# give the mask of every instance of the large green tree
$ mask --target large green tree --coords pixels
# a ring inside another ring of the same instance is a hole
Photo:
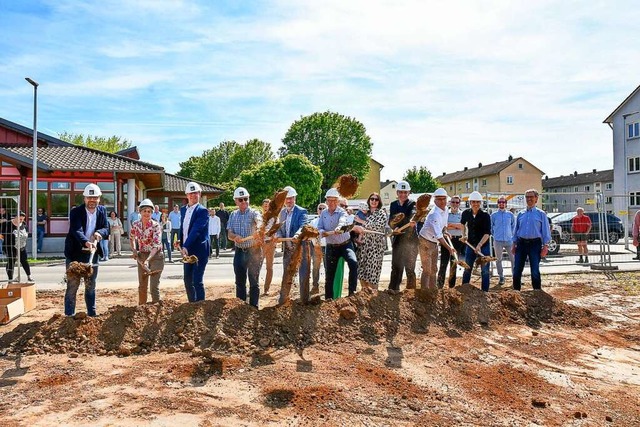
[[[336,113],[327,111],[322,113],[315,113],[309,116],[302,117],[291,125],[282,141],[283,145],[279,150],[281,157],[290,154],[300,154],[305,156],[322,171],[323,177],[322,188],[330,188],[340,175],[348,173],[356,176],[359,180],[363,180],[369,171],[372,146],[370,138],[367,134],[364,125],[355,119]]]
[[[423,166],[418,167],[414,166],[405,172],[403,179],[409,183],[411,187],[411,191],[414,193],[434,192],[440,185],[439,181],[433,177],[429,169]]]
[[[95,149],[111,153],[115,153],[124,149],[130,148],[132,146],[132,142],[119,136],[103,137],[90,135],[76,134],[66,132],[58,133],[58,138],[64,141],[77,145]]]
[[[238,177],[241,172],[246,169],[275,158],[270,144],[258,139],[252,139],[241,145],[235,141],[223,141],[215,147],[205,151],[199,156],[193,156],[180,164],[178,175],[225,187],[229,183]]]
[[[321,191],[322,174],[319,167],[312,164],[306,157],[299,155],[289,155],[277,159],[264,162],[251,169],[243,171],[237,179],[233,181],[226,192],[216,202],[221,201],[232,206],[234,204],[232,196],[234,189],[239,186],[245,187],[251,195],[251,205],[260,205],[263,199],[272,197],[274,192],[288,185],[293,186],[298,194],[296,201],[298,205],[305,207],[313,207],[319,199]]]

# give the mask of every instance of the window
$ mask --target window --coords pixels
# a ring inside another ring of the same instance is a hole
[[[607,190],[612,190],[613,188],[613,184],[611,183],[606,183],[605,188]]]
[[[51,185],[51,190],[69,190],[71,187],[69,182],[52,182]]]
[[[607,196],[606,198],[605,196],[605,203],[608,204],[612,204],[613,202],[612,203],[612,198],[611,196]]]
[[[631,123],[627,125],[628,127],[628,139],[636,138],[640,137],[640,122],[634,122],[636,123]]]
[[[506,183],[510,185],[513,184],[513,176],[507,176],[506,179]]]
[[[562,193],[566,193],[567,192],[567,188],[563,188],[562,191]]]
[[[70,209],[69,202],[69,194],[65,193],[51,193],[51,211],[48,217],[55,218],[68,218]]]
[[[579,192],[579,189],[576,185],[574,188],[574,192],[577,192],[575,193]]]
[[[487,180],[486,179],[482,179],[482,185],[484,188],[487,184]]]
[[[633,157],[628,159],[628,173],[636,172],[640,171],[640,157]]]
[[[518,169],[522,170],[523,168],[523,163],[519,163],[518,165]]]
[[[565,206],[566,206],[566,201],[567,203],[566,199],[564,200],[562,200],[562,205]]]
[[[449,191],[453,191],[453,186],[451,185],[450,184]]]
[[[630,206],[639,206],[640,204],[640,192],[631,192],[630,195],[629,202]]]
[[[557,189],[553,189],[553,193],[557,193],[558,192]]]
[[[587,185],[584,187],[584,191],[586,192],[590,191],[590,187],[591,186]]]
[[[470,189],[471,183],[469,182],[466,183],[466,188],[467,190]]]

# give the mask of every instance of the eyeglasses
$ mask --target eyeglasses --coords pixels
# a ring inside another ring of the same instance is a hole
[[[346,208],[349,206],[347,205],[340,205],[341,208]]]
[[[525,196],[526,199],[534,199],[537,197],[535,196]]]
[[[236,200],[239,202],[246,202],[250,199],[248,198],[244,197],[246,198],[237,198]]]
[[[506,201],[499,201],[496,203],[501,204],[506,204]]]
[[[318,211],[321,211],[325,209],[324,207],[320,207],[319,209],[318,207]]]
[[[450,201],[450,204],[460,204],[460,201]]]

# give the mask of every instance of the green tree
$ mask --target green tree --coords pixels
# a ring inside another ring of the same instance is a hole
[[[412,193],[422,193],[435,191],[440,185],[439,181],[433,177],[429,169],[423,166],[418,167],[414,166],[413,168],[406,171],[402,179],[406,181],[410,184]]]
[[[237,179],[233,181],[219,201],[232,205],[234,204],[232,196],[234,189],[239,186],[245,187],[251,195],[252,204],[258,206],[264,198],[269,198],[273,196],[274,192],[288,185],[294,186],[298,194],[297,204],[304,207],[312,207],[318,201],[321,191],[322,174],[319,167],[315,166],[306,157],[299,155],[288,155],[275,160],[269,160],[258,165],[251,169],[243,171]]]
[[[180,164],[179,176],[195,179],[200,181],[227,187],[243,170],[275,158],[270,144],[258,139],[251,139],[244,144],[240,144],[235,141],[223,141],[215,147],[205,151],[199,156],[193,156]]]
[[[283,145],[279,150],[280,157],[289,154],[300,154],[305,156],[322,171],[323,177],[322,188],[330,188],[340,175],[348,173],[356,176],[359,180],[363,180],[369,171],[369,161],[372,149],[372,144],[363,124],[353,118],[327,111],[322,113],[315,113],[309,116],[303,117],[292,124],[282,141]]]
[[[58,133],[58,138],[62,140],[73,144],[103,151],[113,153],[132,147],[132,142],[119,136],[103,137],[95,136],[91,135],[75,134],[67,132]]]

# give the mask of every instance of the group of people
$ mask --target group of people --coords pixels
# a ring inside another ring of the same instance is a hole
[[[491,215],[482,209],[482,196],[475,191],[469,195],[470,208],[462,211],[460,196],[449,197],[445,189],[439,188],[433,193],[434,205],[423,220],[415,222],[416,202],[409,198],[411,188],[407,181],[397,183],[397,200],[391,203],[388,213],[379,194],[372,192],[356,216],[348,209],[347,200],[333,187],[326,192],[325,201],[317,206],[317,218],[310,222],[307,210],[296,203],[296,189],[288,185],[284,206],[268,223],[262,224],[272,200],[264,199],[261,212],[251,207],[249,190],[240,186],[234,190],[233,197],[236,208],[224,221],[217,212],[200,204],[202,190],[199,184],[190,181],[185,190],[187,204],[155,219],[156,206],[147,198],[137,206],[140,217],[131,223],[129,235],[133,258],[138,263],[139,304],[147,303],[149,289],[152,303],[160,301],[159,283],[164,264],[164,251],[171,253],[174,243],[183,258],[185,291],[189,302],[205,300],[204,274],[209,258],[217,254],[222,235],[234,244],[235,250],[233,262],[237,297],[258,309],[260,294],[260,270],[266,265],[264,293],[268,295],[273,277],[273,260],[277,244],[283,244],[283,275],[278,304],[289,302],[293,282],[292,271],[297,272],[301,303],[309,303],[311,295],[320,293],[320,267],[325,269],[325,301],[340,297],[342,288],[341,264],[348,265],[348,295],[356,293],[359,280],[362,289],[371,292],[378,290],[387,236],[392,238],[392,263],[389,292],[398,293],[405,272],[407,289],[416,288],[415,264],[419,253],[422,265],[421,288],[444,287],[447,270],[449,287],[455,286],[456,268],[449,268],[450,260],[462,255],[469,266],[473,266],[476,258],[490,255],[489,236],[493,235],[500,285],[504,284],[502,250],[507,250],[511,263],[514,289],[519,290],[526,260],[530,263],[533,289],[541,289],[539,262],[546,255],[550,234],[545,212],[537,208],[538,192],[532,189],[525,193],[527,207],[515,216],[506,209],[506,198],[498,199],[498,210]],[[74,261],[93,264],[92,276],[85,278],[85,299],[88,316],[96,316],[95,286],[102,249],[100,243],[108,238],[110,232],[123,233],[117,215],[107,218],[105,208],[99,204],[101,193],[99,186],[90,183],[84,190],[84,203],[71,211],[69,232],[65,242],[65,254],[67,266]],[[65,297],[65,315],[73,315],[80,278],[69,277]],[[489,291],[489,264],[481,266],[482,290]],[[308,223],[316,232],[309,238],[302,230]],[[463,273],[462,284],[471,282],[471,269]],[[396,221],[400,212],[404,218]]]

